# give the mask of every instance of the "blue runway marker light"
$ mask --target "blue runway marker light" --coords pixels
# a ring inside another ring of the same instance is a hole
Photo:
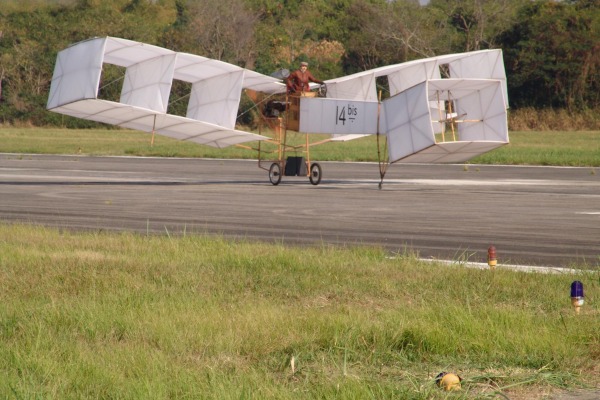
[[[579,314],[581,306],[584,304],[584,293],[583,286],[582,282],[578,281],[574,281],[571,285],[571,299],[572,305],[575,309],[576,314]]]

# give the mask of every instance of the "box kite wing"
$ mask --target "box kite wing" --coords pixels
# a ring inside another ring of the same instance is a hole
[[[508,102],[506,79],[501,50],[482,50],[478,51],[432,57],[378,68],[327,81],[327,98],[338,99],[337,110],[345,110],[344,123],[348,123],[347,110],[353,108],[360,115],[361,109],[370,107],[370,115],[362,115],[365,134],[379,133],[387,136],[388,159],[390,163],[445,163],[462,162],[509,143],[507,117]],[[320,99],[302,101],[307,104],[300,111],[300,131],[304,128],[311,132],[328,129],[329,132],[339,133],[330,127],[334,120],[340,126],[339,115],[333,118],[332,111],[326,112],[327,107],[315,103]],[[382,101],[378,112],[372,112],[372,103],[378,103],[377,79],[385,77],[389,88],[389,97]],[[346,131],[333,140],[347,140],[362,136]],[[308,109],[322,109],[323,119],[315,122],[314,117],[319,115]],[[303,110],[307,120],[309,113],[312,121],[302,124]]]
[[[66,115],[148,132],[153,132],[177,139],[190,141],[219,148],[250,141],[263,140],[267,137],[235,129],[235,122],[242,91],[248,89],[269,93],[285,93],[285,86],[279,80],[227,63],[190,54],[176,52],[163,48],[134,41],[104,36],[77,43],[59,52],[52,80],[47,106],[48,110]],[[98,95],[104,63],[126,68],[119,101],[103,100]],[[180,80],[192,85],[186,116],[181,116],[166,113],[173,80]]]

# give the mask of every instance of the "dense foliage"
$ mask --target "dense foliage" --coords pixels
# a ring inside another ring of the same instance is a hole
[[[561,108],[571,111],[600,109],[600,0],[558,1],[542,0],[432,0],[424,7],[416,0],[54,0],[5,0],[0,12],[0,123],[28,122],[37,125],[64,123],[61,116],[46,112],[45,106],[57,52],[71,44],[91,37],[107,35],[135,40],[218,59],[269,74],[281,68],[293,68],[300,59],[309,61],[314,74],[323,79],[331,78],[387,64],[442,54],[490,48],[503,48],[512,107]],[[78,126],[85,126],[86,121],[71,121]]]

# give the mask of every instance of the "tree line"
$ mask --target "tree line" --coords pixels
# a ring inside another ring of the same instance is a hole
[[[255,70],[268,75],[280,69],[295,69],[300,61],[308,61],[314,75],[323,80],[385,65],[438,55],[492,48],[503,48],[511,108],[559,109],[571,112],[591,111],[596,115],[600,109],[600,0],[432,0],[422,7],[417,0],[78,0],[5,0],[0,15],[0,123],[25,122],[40,126],[65,123],[60,116],[46,112],[45,107],[57,53],[73,43],[93,37],[112,36],[134,40],[217,59]],[[70,126],[86,126],[86,121],[69,121]]]

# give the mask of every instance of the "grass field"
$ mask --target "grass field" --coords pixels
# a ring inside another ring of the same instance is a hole
[[[407,253],[392,254],[376,247],[322,247],[298,248],[194,235],[147,236],[130,233],[73,232],[40,227],[0,224],[0,398],[255,399],[537,399],[563,389],[600,387],[600,271],[555,275],[469,269],[459,263],[452,265],[426,263]],[[0,129],[0,152],[51,154],[146,155],[173,157],[257,157],[252,151],[235,148],[219,150],[157,137],[153,147],[148,134],[116,130],[71,130],[4,127]],[[600,132],[512,132],[511,144],[472,161],[482,163],[600,166]],[[372,137],[344,144],[326,144],[310,153],[318,160],[376,160],[376,144]],[[455,372],[463,378],[461,391],[446,392],[435,385],[435,376],[442,371]],[[578,316],[570,306],[569,287],[573,280],[584,282],[587,302]]]
[[[121,398],[282,399],[303,398],[326,399],[440,399],[491,398],[534,399],[558,389],[600,384],[600,341],[599,318],[600,274],[588,271],[576,276],[530,274],[498,269],[494,271],[425,263],[405,253],[393,256],[378,248],[295,248],[201,236],[147,236],[131,234],[75,233],[31,226],[0,225],[0,398]],[[461,391],[446,392],[436,386],[434,377],[441,371],[452,371],[463,378]],[[570,306],[569,286],[575,278],[585,283],[586,303],[578,316]]]
[[[221,149],[173,140],[156,134],[154,146],[150,145],[151,135],[137,131],[123,130],[80,130],[2,127],[0,131],[0,152],[19,153],[54,154],[123,155],[148,156],[179,157],[233,158],[257,158],[257,152],[236,147]],[[509,145],[473,159],[470,163],[497,164],[521,164],[600,167],[600,131],[564,132],[549,132],[511,132]],[[311,158],[315,160],[354,161],[377,161],[377,144],[374,136],[343,143],[329,143],[311,148]],[[291,141],[304,143],[304,135],[295,134],[290,137]],[[318,135],[311,135],[311,142],[315,142],[325,137]]]

